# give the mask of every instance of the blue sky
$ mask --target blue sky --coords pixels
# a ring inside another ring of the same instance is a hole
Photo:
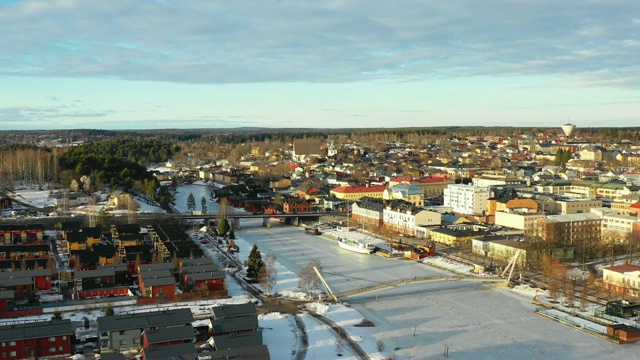
[[[640,2],[608,0],[477,0],[387,1],[365,0],[306,1],[120,0],[98,1],[74,0],[0,0],[0,130],[87,128],[111,129],[263,127],[394,127],[460,125],[513,126],[557,126],[569,120],[579,126],[640,126]]]

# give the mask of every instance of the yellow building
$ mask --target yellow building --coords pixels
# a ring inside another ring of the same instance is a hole
[[[441,227],[443,228],[433,229],[430,231],[431,239],[437,243],[457,248],[463,248],[470,247],[472,238],[481,237],[484,233],[481,231],[477,231],[470,229],[464,229]]]
[[[384,191],[387,187],[384,185],[373,185],[369,186],[341,186],[334,188],[329,193],[339,199],[346,200],[357,200],[363,197],[382,199]]]

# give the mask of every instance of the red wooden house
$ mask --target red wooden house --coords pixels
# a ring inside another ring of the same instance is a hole
[[[15,324],[0,326],[0,332],[2,335],[2,347],[1,352],[7,355],[3,358],[10,359],[43,358],[61,355],[70,354],[71,350],[71,338],[73,331],[71,324],[71,320],[63,320]]]
[[[310,201],[303,199],[291,199],[283,202],[283,210],[285,213],[302,212],[308,212],[312,211],[312,204]]]

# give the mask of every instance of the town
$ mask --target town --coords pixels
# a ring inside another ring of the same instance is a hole
[[[552,129],[440,128],[329,132],[313,131],[303,134],[271,132],[206,133],[146,140],[130,132],[126,138],[93,138],[81,132],[63,139],[54,133],[13,135],[20,145],[8,143],[0,151],[2,171],[0,270],[1,358],[89,358],[112,359],[217,358],[275,359],[277,345],[270,344],[261,316],[267,313],[299,314],[311,302],[338,304],[349,302],[365,307],[393,287],[456,281],[498,287],[535,305],[534,315],[547,321],[542,326],[577,329],[594,341],[617,345],[626,352],[640,339],[640,132],[632,129],[581,129],[570,123]],[[411,357],[409,347],[393,346],[372,334],[367,347],[348,335],[338,354],[315,353],[320,357],[348,356],[377,359]],[[365,261],[366,270],[399,265],[374,282],[352,268],[344,271],[329,262],[336,254],[347,262]],[[300,360],[314,352],[307,337],[285,355]],[[285,273],[294,273],[295,284],[284,291]],[[313,313],[339,330],[341,321]],[[285,296],[286,292],[305,295],[298,300]]]

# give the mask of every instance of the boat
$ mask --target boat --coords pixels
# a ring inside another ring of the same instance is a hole
[[[339,237],[338,243],[341,248],[352,251],[357,253],[366,254],[371,254],[375,250],[375,246],[371,244],[355,239],[349,239],[349,234],[350,230],[349,223],[349,212],[350,206],[348,203],[347,209],[347,213],[346,228],[338,227],[338,231],[343,231],[346,229],[346,237]]]
[[[375,250],[375,246],[372,244],[366,243],[358,240],[354,240],[346,238],[339,238],[338,244],[341,248],[352,251],[357,253],[366,254],[371,254]]]

